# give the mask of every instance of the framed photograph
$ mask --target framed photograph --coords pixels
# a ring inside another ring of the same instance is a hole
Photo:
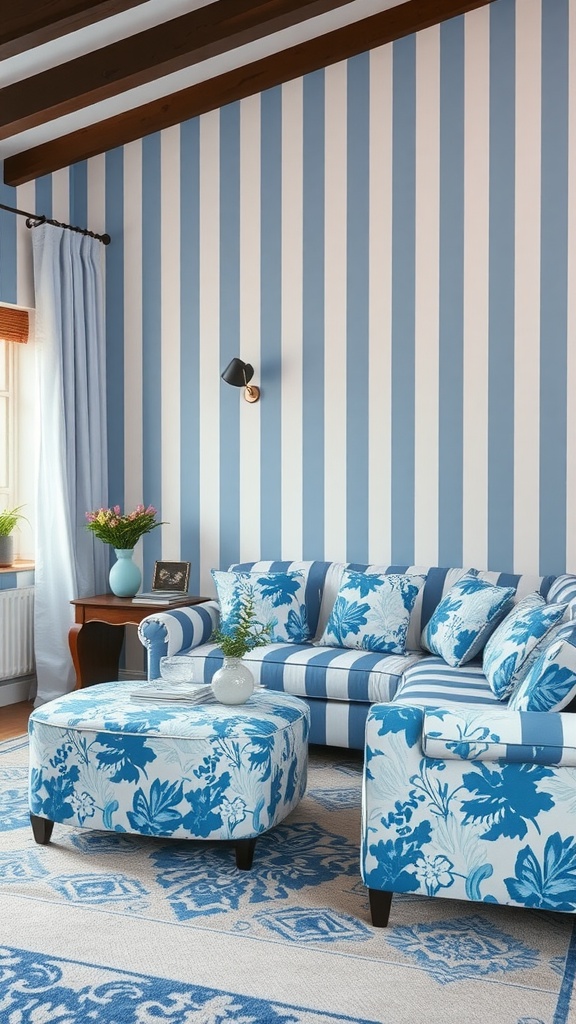
[[[191,562],[182,562],[156,561],[155,564],[152,585],[152,591],[177,591],[188,592]]]

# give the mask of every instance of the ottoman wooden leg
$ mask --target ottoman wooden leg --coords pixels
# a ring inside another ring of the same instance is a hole
[[[235,842],[236,865],[239,870],[251,870],[256,841],[256,837],[241,839]]]
[[[391,906],[391,902],[393,893],[379,890],[369,889],[369,899],[372,923],[376,927],[387,927]]]
[[[45,845],[49,843],[53,830],[54,822],[48,819],[32,814],[29,815],[35,841],[41,845]]]

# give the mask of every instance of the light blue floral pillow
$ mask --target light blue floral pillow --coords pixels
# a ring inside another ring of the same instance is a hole
[[[510,600],[515,592],[513,588],[496,586],[471,574],[466,574],[450,590],[440,602],[422,633],[422,647],[439,656],[451,666],[457,667],[469,661],[482,650],[486,641],[508,610]]]
[[[410,613],[427,577],[422,575],[374,574],[344,569],[339,590],[324,632],[318,643],[327,646],[353,648],[385,653],[404,654]]]
[[[513,692],[508,705],[509,710],[550,712],[559,711],[568,706],[576,696],[576,628],[572,625],[566,625],[557,634],[555,638],[543,651],[532,666],[529,672]]]
[[[310,631],[307,618],[305,599],[306,574],[296,571],[261,573],[234,571],[229,572],[212,570],[221,612],[221,628],[224,633],[232,627],[237,619],[238,611],[249,596],[254,600],[255,628],[270,625],[270,642],[285,643],[304,643],[310,638]]]
[[[567,606],[563,604],[547,604],[542,596],[536,592],[527,596],[516,605],[490,636],[485,646],[483,654],[483,668],[491,689],[498,699],[506,699],[529,670],[531,662],[531,655],[550,633],[553,628],[564,616]]]

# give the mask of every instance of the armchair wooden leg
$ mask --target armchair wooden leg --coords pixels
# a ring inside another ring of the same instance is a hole
[[[256,837],[250,837],[252,838],[240,839],[235,842],[236,865],[239,870],[251,870],[256,841]]]
[[[34,838],[37,844],[44,845],[49,843],[53,830],[54,822],[48,819],[32,814],[30,814],[30,820],[33,832]]]
[[[374,927],[386,927],[388,923],[393,893],[387,891],[368,889],[372,923]]]

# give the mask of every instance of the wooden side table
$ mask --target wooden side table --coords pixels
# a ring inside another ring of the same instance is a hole
[[[92,597],[76,599],[70,602],[75,606],[75,623],[69,630],[69,644],[76,674],[76,689],[97,683],[118,679],[119,661],[126,625],[137,625],[148,615],[206,602],[208,597],[190,596],[168,606],[164,604],[133,604],[131,598],[121,598],[107,594]]]

